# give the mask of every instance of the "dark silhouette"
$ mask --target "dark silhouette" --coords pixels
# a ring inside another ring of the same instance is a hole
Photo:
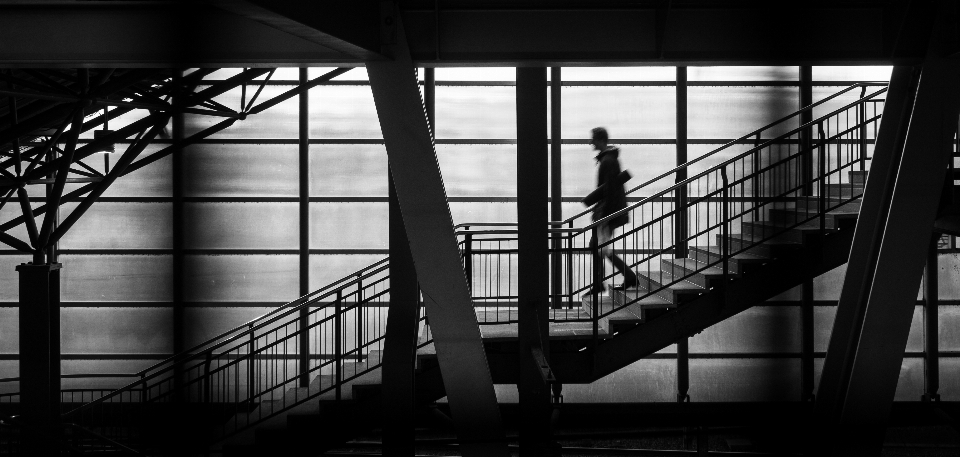
[[[619,160],[619,149],[608,144],[609,136],[604,127],[592,128],[592,146],[598,153],[596,157],[598,168],[597,190],[583,199],[583,203],[589,206],[595,203],[592,217],[595,222],[626,208],[626,199]],[[596,229],[590,243],[591,248],[594,252],[594,266],[602,273],[602,261],[600,254],[607,258],[611,263],[624,277],[623,285],[615,288],[627,289],[638,286],[637,277],[613,251],[612,245],[602,245],[612,239],[614,229],[627,224],[629,220],[629,215],[625,212],[601,223]],[[601,282],[593,286],[591,292],[602,292],[604,287]],[[597,252],[597,246],[603,246]]]

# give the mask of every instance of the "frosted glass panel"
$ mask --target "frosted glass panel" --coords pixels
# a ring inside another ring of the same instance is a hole
[[[449,203],[454,225],[465,223],[494,222],[517,222],[516,202],[499,203],[483,202],[479,203],[475,202],[452,202]]]
[[[690,353],[752,352],[756,353],[771,352],[798,352],[800,347],[800,311],[798,307],[786,306],[764,306],[751,308],[707,329],[689,339]]]
[[[275,309],[276,308],[250,307],[234,307],[212,308],[207,307],[203,308],[188,308],[184,309],[185,319],[185,345],[189,347],[203,342],[217,335],[242,325]]]
[[[362,65],[351,69],[345,73],[335,78],[334,80],[366,81],[368,79],[366,70]],[[337,68],[335,67],[312,67],[308,69],[308,77],[312,79],[323,75]]]
[[[378,139],[382,138],[379,122],[370,86],[321,86],[311,90],[309,100],[309,115],[310,137],[316,139]]]
[[[516,76],[516,69],[511,67],[470,67],[466,68],[435,68],[435,78],[438,82],[443,81],[514,81]]]
[[[184,153],[184,168],[183,179],[185,196],[237,197],[242,196],[298,196],[298,145],[231,145],[201,144],[189,147]]]
[[[247,119],[238,121],[231,126],[211,136],[210,139],[265,138],[283,138],[294,139],[298,138],[299,132],[298,116],[299,104],[297,97],[292,97],[256,115],[249,116]],[[188,136],[214,125],[225,119],[220,117],[191,114],[185,114],[185,134]],[[231,109],[238,110],[241,102],[241,88],[236,88],[216,97],[215,100]],[[266,86],[257,98],[256,105],[265,102],[293,88],[293,86]],[[247,88],[246,102],[248,103],[256,89]],[[204,90],[206,86],[199,86],[197,90]]]
[[[850,81],[854,82],[859,81],[889,81],[892,69],[892,66],[812,66],[812,76],[814,81]]]
[[[592,127],[602,126],[607,128],[612,143],[616,144],[618,139],[668,139],[675,138],[676,127],[675,110],[676,104],[675,87],[565,87],[562,92],[562,138],[567,139],[581,139],[589,142]]]
[[[939,315],[939,320],[938,324],[939,330],[939,338],[940,350],[945,351],[960,351],[960,306],[945,306],[941,305],[938,309]]]
[[[184,247],[189,248],[221,248],[294,249],[299,247],[299,216],[297,203],[184,203],[184,220],[187,228],[184,232]]]
[[[19,299],[19,273],[15,271],[16,266],[20,264],[32,261],[32,257],[28,254],[6,255],[7,250],[4,255],[0,255],[0,302],[11,302],[15,304]]]
[[[9,307],[5,308],[0,308],[0,353],[5,354],[15,354],[19,352],[19,309],[15,307]]]
[[[172,300],[172,256],[164,255],[61,255],[60,260],[64,266],[61,272],[61,301],[144,301],[155,302]]]
[[[173,312],[171,308],[63,308],[61,312],[61,350],[65,353],[169,353],[173,351],[172,327],[173,323]]]
[[[619,159],[622,168],[629,171],[632,177],[625,185],[625,190],[630,190],[674,168],[676,163],[676,145],[669,145],[629,144],[625,145],[617,145],[621,151]],[[561,163],[561,183],[563,196],[581,198],[593,191],[596,187],[597,173],[596,151],[592,150],[591,145],[563,145]],[[631,197],[649,196],[674,184],[674,177],[660,180],[634,192]]]
[[[61,360],[61,373],[65,374],[130,373],[136,373],[162,360],[162,359],[151,360]],[[122,378],[110,379],[98,378],[86,379],[82,378],[74,379],[63,379],[62,389],[97,388],[120,388],[132,382],[137,378]]]
[[[788,87],[689,87],[688,92],[688,137],[692,139],[734,139],[781,118],[797,110],[799,105],[798,92],[796,88]],[[772,129],[765,137],[769,138],[800,126],[798,120],[792,119],[782,126]],[[672,114],[669,120],[673,120]]]
[[[438,86],[436,90],[435,114],[436,118],[436,139],[516,139],[516,129],[515,87],[458,87]]]
[[[0,377],[19,377],[19,360],[4,360],[0,362]],[[9,383],[0,383],[0,393],[16,393],[20,391],[20,387],[19,382],[11,382]]]
[[[692,401],[728,402],[741,401],[796,401],[799,395],[800,365],[799,359],[690,359],[690,388],[689,393]]]
[[[188,255],[185,259],[184,275],[185,299],[189,301],[256,301],[285,302],[299,297],[299,264],[296,255],[226,255],[210,256]]]
[[[60,249],[166,249],[172,247],[172,203],[124,203],[98,202],[92,206],[60,240]],[[74,211],[77,203],[69,203],[62,206],[61,219]]]
[[[564,81],[622,81],[626,82],[635,81],[675,81],[676,77],[676,67],[652,67],[564,67],[561,71],[561,79]]]
[[[940,388],[939,392],[943,401],[955,401],[960,400],[960,358],[950,357],[952,358],[941,358],[939,363],[940,371]]]
[[[515,145],[437,145],[438,160],[445,188],[448,196],[493,197],[517,197],[517,158]]]
[[[641,360],[602,378],[590,384],[572,384],[563,386],[564,403],[602,403],[625,402],[664,402],[675,401],[676,387],[676,361],[669,359],[647,359]]]
[[[388,160],[384,145],[367,145],[351,144],[349,145],[312,145],[310,157],[310,195],[327,197],[344,196],[377,196],[386,197],[388,193]]]
[[[799,81],[799,67],[795,66],[718,66],[716,67],[688,67],[688,81]]]
[[[310,289],[314,290],[318,289],[385,258],[385,255],[310,255]]]
[[[171,168],[172,160],[169,155],[119,178],[112,183],[103,194],[104,197],[168,197],[172,195],[172,187]],[[102,172],[104,168],[103,160],[104,154],[95,154],[83,160],[84,163],[97,170]],[[154,153],[169,145],[161,144],[152,144],[145,149],[138,159],[148,158]],[[27,186],[38,196],[42,196],[44,192],[44,186]],[[64,194],[68,193],[84,185],[82,184],[66,184]],[[113,153],[110,157],[110,169],[112,170],[120,155]],[[121,146],[117,145],[118,151]]]
[[[388,249],[389,245],[389,214],[388,203],[310,203],[310,248],[325,249],[376,248]]]
[[[924,366],[924,362],[922,358],[909,357],[911,358],[904,358],[902,362],[894,401],[918,401],[923,393]]]

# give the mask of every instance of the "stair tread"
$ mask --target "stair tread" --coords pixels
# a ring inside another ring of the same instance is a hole
[[[696,260],[692,258],[681,258],[677,259],[673,259],[670,261],[688,270],[691,270],[697,272],[693,274],[701,274],[707,276],[723,276],[723,268],[716,266],[704,267],[705,263]]]
[[[766,261],[770,258],[752,253],[742,252],[733,255],[732,258],[738,260],[747,260]],[[689,249],[695,249],[710,253],[710,254],[719,256],[722,254],[720,246],[694,246]]]
[[[675,281],[676,280],[673,275],[668,272],[660,270],[651,270],[651,271],[639,273],[639,275],[648,278],[661,285],[665,285]],[[666,287],[672,290],[680,290],[684,291],[689,290],[695,290],[700,291],[705,290],[701,287],[686,280],[680,280],[677,282]]]
[[[756,235],[741,233],[735,233],[727,235],[729,238],[737,240],[749,241],[753,242],[762,239],[763,237]],[[771,239],[765,240],[760,244],[775,245],[793,245],[800,246],[801,243],[794,241],[783,239],[773,238]]]

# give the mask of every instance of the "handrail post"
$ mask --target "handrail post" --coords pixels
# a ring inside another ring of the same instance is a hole
[[[299,325],[299,330],[300,334],[298,338],[299,346],[299,387],[309,387],[309,309],[309,300],[305,299],[301,304],[302,308],[299,313],[298,319]]]
[[[206,352],[204,364],[203,387],[203,402],[208,404],[211,400],[211,389],[210,374],[210,370],[212,355],[212,350]]]
[[[473,235],[469,231],[469,226],[463,227],[468,231],[465,236],[463,255],[464,269],[468,287],[473,296],[473,270],[472,265],[473,245],[472,247]]]
[[[729,270],[728,266],[729,258],[729,220],[728,211],[729,195],[728,178],[726,168],[726,164],[720,168],[722,184],[721,213],[721,217],[723,221],[721,228],[721,250],[722,264],[724,283],[724,289],[729,278]]]
[[[252,323],[249,326],[248,359],[247,367],[248,377],[247,382],[248,380],[248,401],[252,402],[254,397],[255,371],[254,357],[255,345],[255,336]]]
[[[866,149],[866,137],[867,133],[866,118],[866,101],[861,101],[858,108],[859,120],[860,127],[859,128],[859,171],[865,171]],[[861,95],[861,100],[863,99],[866,88],[864,85]]]
[[[752,160],[753,169],[752,190],[754,207],[753,210],[753,221],[755,222],[761,220],[760,213],[760,209],[762,202],[761,194],[762,192],[762,178],[760,172],[762,165],[760,150],[758,148],[761,142],[761,133],[757,133],[754,143],[754,149]]]
[[[567,273],[567,280],[569,296],[568,301],[568,308],[573,308],[573,292],[574,288],[573,275],[573,241],[574,237],[571,231],[567,236],[567,267],[566,265]],[[573,222],[572,220],[568,224],[569,229],[573,229]]]
[[[341,380],[342,374],[341,370],[342,356],[342,346],[341,342],[342,334],[342,295],[342,289],[338,289],[337,294],[337,299],[335,304],[334,331],[335,350],[334,355],[334,377],[333,381],[335,386],[335,397],[337,401],[341,400]]]
[[[357,327],[356,338],[357,361],[361,362],[363,358],[363,335],[365,320],[363,313],[363,288],[361,275],[358,273],[357,286],[356,323]]]
[[[826,165],[825,163],[826,155],[825,151],[827,144],[822,122],[818,122],[818,128],[819,142],[818,149],[819,185],[819,227],[822,234],[825,229],[826,203],[827,184]]]
[[[590,289],[592,297],[592,314],[593,328],[592,345],[595,350],[598,345],[599,331],[600,294],[599,291],[602,290],[603,262],[599,244],[598,231],[597,227],[592,228],[592,240],[594,241],[592,285]]]

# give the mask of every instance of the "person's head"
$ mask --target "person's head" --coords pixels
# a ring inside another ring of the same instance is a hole
[[[597,127],[592,129],[592,138],[591,143],[595,150],[602,151],[606,148],[609,138],[607,130],[603,127]]]

